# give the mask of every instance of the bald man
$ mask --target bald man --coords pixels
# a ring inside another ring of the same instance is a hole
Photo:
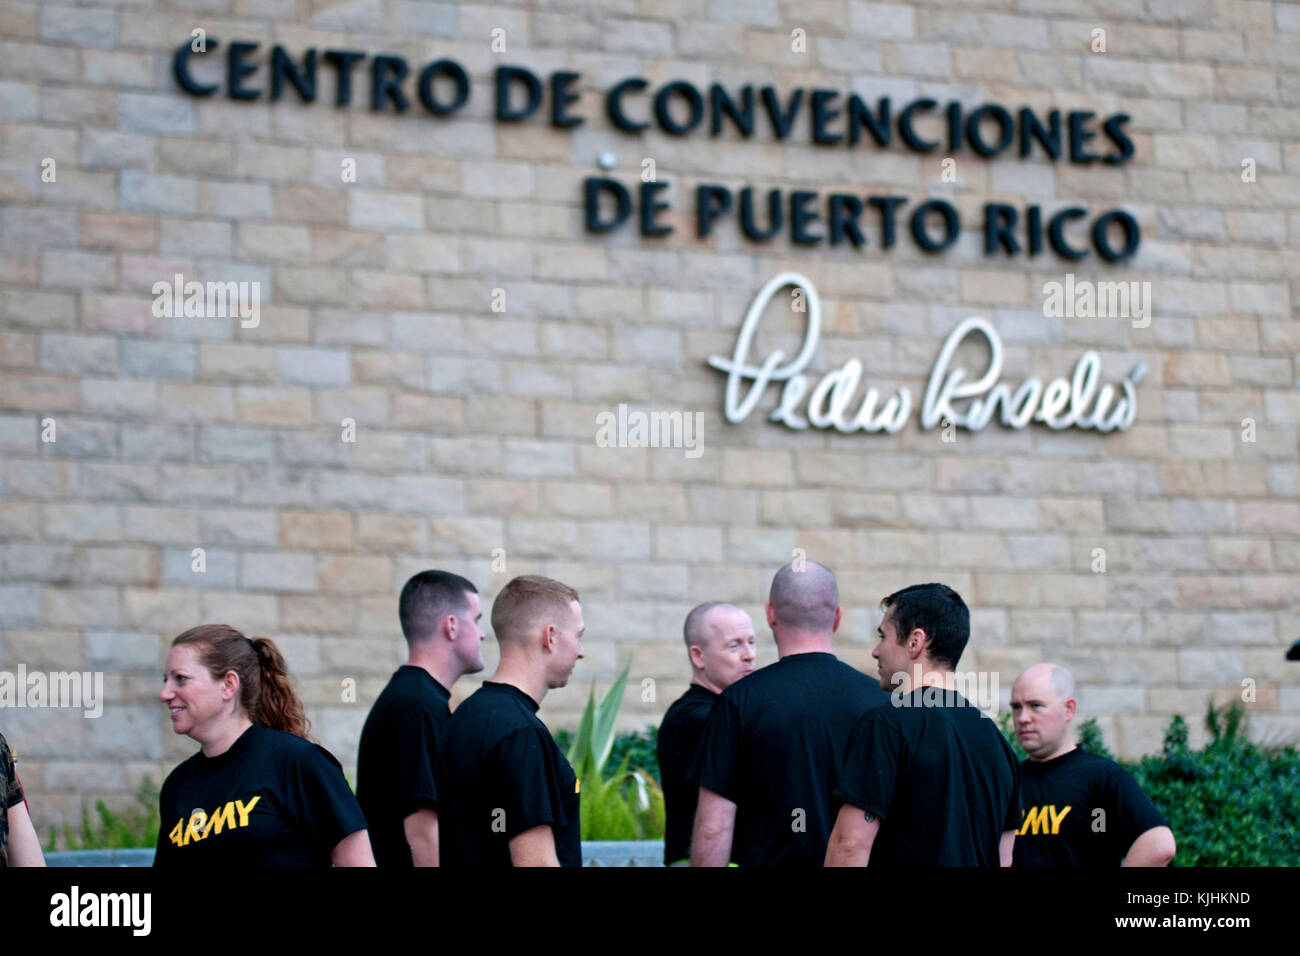
[[[538,576],[522,576],[511,580],[494,600],[490,621],[500,646],[500,660],[496,673],[455,710],[447,726],[436,777],[440,797],[441,864],[446,867],[489,868],[516,866],[581,866],[579,785],[572,767],[536,714],[547,691],[565,686],[583,653],[582,640],[585,627],[577,592],[558,581]]]
[[[719,602],[707,602],[696,607],[686,617],[683,631],[692,670],[691,684],[684,695],[671,705],[658,729],[657,751],[664,796],[666,816],[664,863],[670,866],[687,864],[699,788],[690,784],[687,778],[706,721],[718,696],[728,687],[754,670],[756,640],[752,623],[747,613],[733,605]]]
[[[1073,677],[1067,669],[1047,662],[1026,669],[1012,685],[1011,704],[1014,726],[1019,742],[1029,756],[1022,764],[1022,801],[1026,812],[1013,849],[1015,867],[1070,866],[1107,867],[1126,866],[1167,866],[1177,850],[1172,830],[1129,772],[1117,763],[1079,749],[1073,741],[1072,722],[1077,712]]]
[[[765,612],[780,659],[726,688],[712,709],[688,778],[700,786],[691,849],[692,866],[725,866],[732,860],[742,867],[819,867],[822,863],[833,819],[832,793],[840,760],[851,727],[864,712],[887,703],[888,697],[869,677],[834,658],[831,642],[843,619],[835,576],[828,568],[808,560],[781,567],[773,579]]]

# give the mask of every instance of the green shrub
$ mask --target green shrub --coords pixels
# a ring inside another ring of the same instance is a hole
[[[625,759],[630,767],[641,770],[650,776],[658,783],[662,784],[657,755],[657,727],[648,726],[644,731],[627,733],[619,736],[615,739],[610,755],[610,762],[622,763]]]
[[[607,764],[621,764],[624,758],[628,758],[629,767],[641,770],[654,778],[657,782],[662,783],[657,755],[657,736],[658,728],[652,725],[648,725],[643,731],[632,731],[615,737]],[[559,749],[567,753],[572,745],[573,735],[570,731],[560,730],[554,735]]]
[[[1161,754],[1147,756],[1128,768],[1173,829],[1178,848],[1173,864],[1180,866],[1296,866],[1300,861],[1300,754],[1294,746],[1260,746],[1247,740],[1244,704],[1237,701],[1222,712],[1211,704],[1205,721],[1210,739],[1202,751],[1189,749],[1187,725],[1181,716],[1175,716],[1166,732]]]
[[[158,790],[150,778],[143,778],[135,797],[142,807],[126,811],[121,815],[113,813],[101,799],[94,804],[99,826],[92,825],[91,814],[84,806],[82,810],[81,833],[77,834],[69,824],[64,826],[64,850],[98,850],[157,847],[159,828]],[[51,825],[49,839],[43,851],[55,852],[57,839],[56,828]]]
[[[1013,719],[1009,710],[1001,713],[998,719],[999,728],[1015,754],[1017,760],[1022,761],[1028,758],[1027,754],[1019,743],[1018,739],[1014,731]]]
[[[583,840],[639,840],[663,838],[665,815],[663,793],[657,782],[643,771],[630,769],[626,757],[608,779],[599,774],[590,774],[583,778],[581,789],[581,835]]]
[[[645,754],[646,746],[635,734],[629,742],[623,735],[623,750],[615,771],[607,774],[604,769],[615,749],[614,727],[620,710],[631,660],[598,705],[593,684],[577,733],[557,735],[557,742],[565,751],[579,778],[581,834],[583,840],[631,840],[661,838],[664,833],[663,793],[655,774],[637,765]],[[653,757],[654,747],[652,734],[648,752]]]
[[[1103,735],[1095,717],[1089,716],[1080,725],[1076,742],[1079,748],[1097,756],[1112,760],[1116,759],[1114,755],[1105,744]]]

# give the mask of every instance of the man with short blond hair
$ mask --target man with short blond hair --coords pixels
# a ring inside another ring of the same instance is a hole
[[[1025,815],[1014,846],[1014,867],[1055,866],[1167,866],[1177,850],[1172,830],[1130,773],[1114,761],[1081,750],[1074,742],[1071,724],[1077,712],[1073,677],[1067,669],[1048,662],[1029,667],[1014,681],[1011,696],[1013,727],[1028,758],[1021,763],[1022,797]]]
[[[692,670],[692,681],[685,694],[671,705],[658,729],[657,749],[666,813],[664,861],[666,865],[687,865],[699,786],[693,786],[687,778],[704,726],[715,702],[724,690],[754,670],[755,636],[750,617],[740,608],[721,602],[706,602],[693,609],[686,617],[683,630]]]
[[[439,788],[447,793],[441,810],[444,867],[489,868],[516,866],[581,866],[578,781],[571,766],[536,713],[548,690],[566,686],[577,660],[583,658],[582,639],[585,628],[577,591],[553,579],[532,575],[513,578],[494,599],[491,622],[500,646],[500,661],[495,674],[457,708],[450,720],[438,773]]]

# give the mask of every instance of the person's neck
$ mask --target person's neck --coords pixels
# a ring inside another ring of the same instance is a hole
[[[530,666],[530,662],[503,655],[497,668],[491,679],[492,682],[510,685],[523,692],[540,706],[549,688],[544,674],[537,666]]]
[[[924,661],[914,661],[907,671],[901,672],[906,678],[905,682],[899,675],[895,673],[894,690],[909,693],[928,687],[938,687],[952,691],[957,691],[955,673],[950,669],[939,667]]]
[[[1067,737],[1056,750],[1049,755],[1041,756],[1029,755],[1031,761],[1040,763],[1049,761],[1057,758],[1077,749],[1077,745],[1071,740]]]
[[[426,671],[444,689],[450,692],[451,687],[464,671],[458,668],[456,661],[447,656],[442,656],[428,652],[412,651],[405,662],[406,666],[418,667]]]
[[[699,686],[715,694],[720,695],[723,689],[710,680],[703,671],[696,671],[691,682],[692,685]]]
[[[832,653],[832,635],[828,633],[785,632],[776,636],[779,659],[801,654],[814,653]]]
[[[191,734],[201,745],[201,750],[205,757],[216,757],[226,752],[243,733],[253,724],[246,714],[238,714],[220,721],[217,725],[198,734]]]

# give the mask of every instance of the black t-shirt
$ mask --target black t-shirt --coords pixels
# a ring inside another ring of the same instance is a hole
[[[367,718],[360,739],[357,770],[357,797],[366,819],[377,866],[410,867],[413,863],[403,824],[406,817],[424,807],[438,809],[438,793],[435,780],[436,757],[450,716],[449,693],[424,668],[405,664],[396,671],[376,701]]]
[[[8,867],[8,811],[24,801],[24,795],[17,774],[11,751],[4,737],[0,734],[0,798],[3,802],[0,812],[0,867]]]
[[[1020,775],[1016,757],[995,723],[958,693],[929,686],[892,698],[890,704],[870,712],[852,729],[835,798],[881,818],[868,864],[873,867],[1000,866],[999,844],[1002,832],[1017,829],[1020,821]]]
[[[706,724],[688,779],[737,804],[731,859],[741,867],[792,866],[822,867],[834,819],[832,792],[849,731],[864,712],[889,700],[877,682],[827,653],[794,654],[758,670],[727,688],[716,702]]]
[[[453,714],[444,737],[437,772],[440,807],[440,862],[444,867],[489,868],[512,866],[508,840],[528,830],[548,823],[553,830],[557,857],[560,866],[582,866],[578,782],[571,766],[536,713],[539,704],[516,686],[486,681]]]
[[[160,826],[155,867],[213,867],[329,866],[331,852],[344,837],[366,828],[366,822],[337,760],[321,746],[291,734],[253,723],[223,754],[208,758],[200,751],[176,767],[164,782],[160,797]]]
[[[713,706],[719,695],[698,684],[692,684],[681,698],[673,703],[665,714],[658,731],[657,752],[665,804],[666,824],[664,861],[666,865],[689,856],[693,824],[698,798],[698,785],[690,783],[687,779],[703,730]]]
[[[1168,824],[1128,771],[1115,762],[1077,748],[1046,762],[1024,761],[1021,765],[1024,817],[1015,842],[1014,865],[1018,867],[1052,866],[1063,867],[1118,867],[1135,840],[1145,831]]]

